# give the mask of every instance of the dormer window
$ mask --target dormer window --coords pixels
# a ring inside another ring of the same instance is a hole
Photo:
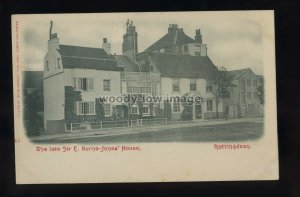
[[[60,58],[57,58],[57,67],[59,70],[61,66],[60,65]]]
[[[172,86],[173,92],[180,91],[180,88],[179,79],[173,79],[173,83]]]

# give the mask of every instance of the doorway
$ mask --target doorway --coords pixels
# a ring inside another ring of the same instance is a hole
[[[195,118],[198,119],[202,119],[202,109],[201,105],[196,105],[195,108]]]

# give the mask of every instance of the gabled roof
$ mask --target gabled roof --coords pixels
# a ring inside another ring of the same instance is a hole
[[[23,80],[24,78],[23,84],[24,88],[40,88],[42,87],[43,77],[43,71],[23,71]]]
[[[190,37],[186,35],[182,29],[175,29],[177,30],[170,31],[160,39],[145,50],[146,51],[151,51],[161,49],[167,47],[176,45],[180,45],[188,43],[193,43],[196,41]]]
[[[244,75],[244,74],[248,72],[253,72],[251,73],[256,74],[249,68],[244,69],[234,70],[228,71],[229,76],[233,78],[231,79],[238,79]]]
[[[76,46],[64,45],[60,45],[58,50],[61,55],[64,68],[72,68],[93,69],[100,70],[119,71],[123,70],[123,69],[117,66],[117,63],[113,55],[109,55],[101,48],[95,48]]]
[[[132,62],[127,56],[121,55],[116,55],[116,60],[118,65],[124,68],[124,71],[131,72],[139,72],[140,70],[139,71],[139,66],[135,63]]]
[[[196,78],[211,79],[215,78],[216,74],[216,68],[212,61],[206,56],[195,56],[187,55],[179,54],[181,55],[175,54],[170,54],[154,52],[148,53],[149,57],[152,63],[156,65],[157,68],[160,72],[162,77],[181,78]]]
[[[74,56],[78,57],[95,58],[104,58],[113,59],[113,56],[106,53],[104,49],[100,48],[95,48],[78,46],[64,45],[59,45],[59,51],[62,56]]]

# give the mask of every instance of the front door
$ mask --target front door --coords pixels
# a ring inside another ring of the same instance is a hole
[[[201,105],[196,105],[195,108],[195,118],[198,119],[202,119],[202,110]]]

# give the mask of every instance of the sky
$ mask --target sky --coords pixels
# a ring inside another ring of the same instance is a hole
[[[122,37],[126,30],[126,23],[127,19],[131,19],[136,27],[138,35],[138,50],[140,53],[167,33],[169,24],[177,24],[189,36],[194,38],[196,29],[201,29],[203,43],[207,45],[207,54],[216,66],[223,66],[230,70],[246,68],[250,68],[257,74],[263,74],[263,50],[264,46],[263,33],[263,26],[259,12],[243,11],[245,12],[173,12],[123,13],[87,14],[23,15],[19,21],[21,34],[21,49],[24,55],[24,70],[43,70],[43,60],[47,51],[47,43],[49,36],[50,19],[53,21],[53,26],[52,33],[57,33],[61,44],[102,48],[102,41],[105,36],[112,45],[112,53],[122,54]]]

